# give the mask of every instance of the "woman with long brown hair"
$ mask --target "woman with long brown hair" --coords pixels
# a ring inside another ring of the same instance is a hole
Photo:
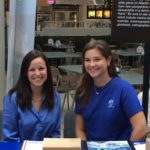
[[[75,128],[76,136],[84,140],[130,140],[128,139],[135,141],[140,140],[146,135],[147,131],[147,127],[145,117],[143,111],[143,109],[138,100],[136,93],[134,89],[128,82],[121,78],[117,75],[110,48],[106,42],[101,40],[96,40],[92,39],[92,40],[88,42],[85,46],[82,54],[83,62],[83,76],[79,87],[76,92],[76,100],[75,111],[76,115],[75,124]]]

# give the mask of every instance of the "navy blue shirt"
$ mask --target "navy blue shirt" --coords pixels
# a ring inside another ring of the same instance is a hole
[[[90,100],[88,104],[83,108],[81,108],[79,104],[80,98],[78,97],[76,101],[75,112],[77,114],[82,115],[82,116],[84,120],[85,128],[88,140],[127,140],[129,139],[131,135],[132,129],[129,119],[138,112],[143,110],[142,106],[140,104],[135,91],[133,87],[126,81],[118,77],[115,77],[101,89],[96,89],[99,94],[100,95],[96,94],[94,86],[93,88],[92,88],[90,96]]]
[[[8,95],[5,96],[3,102],[3,140],[6,141],[17,141],[22,142],[25,140],[43,140],[44,137],[55,138],[56,138],[60,137],[60,133],[61,115],[61,105],[60,96],[55,92],[54,96],[55,102],[54,107],[50,112],[47,108],[43,107],[42,106],[41,110],[38,112],[33,106],[31,110],[27,109],[24,111],[21,110],[16,101],[16,93],[13,93],[13,94],[10,101],[10,96]],[[42,99],[41,102],[42,104]]]

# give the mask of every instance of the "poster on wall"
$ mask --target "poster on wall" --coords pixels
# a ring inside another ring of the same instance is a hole
[[[112,22],[111,37],[113,41],[132,42],[150,42],[150,0],[125,0],[115,0],[113,1],[112,10]]]

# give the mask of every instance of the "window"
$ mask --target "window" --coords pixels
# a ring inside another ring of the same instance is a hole
[[[95,10],[89,10],[88,13],[88,18],[95,18]]]
[[[92,6],[87,6],[87,18],[90,19],[110,19],[111,17],[111,7],[112,3],[111,5],[111,0],[104,0],[104,5]]]
[[[111,10],[107,9],[109,10],[103,10],[103,17],[106,18],[106,19],[111,17]]]
[[[96,10],[96,18],[103,18],[103,10]]]

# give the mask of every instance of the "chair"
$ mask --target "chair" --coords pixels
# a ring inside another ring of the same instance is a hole
[[[53,86],[55,87],[56,91],[60,83],[61,77],[60,73],[58,68],[54,66],[50,66],[50,69],[52,74]]]
[[[40,45],[41,44],[36,43],[35,45],[35,49],[42,52],[43,51]]]
[[[68,76],[66,73],[60,73],[60,77],[61,75],[60,80],[60,81],[56,90],[60,93],[65,93],[67,89],[69,81]]]
[[[75,138],[75,115],[73,111],[73,110],[66,112],[64,116],[64,138]]]
[[[67,99],[68,107],[68,111],[69,109],[69,96],[68,92],[70,87],[70,82],[69,84],[70,80],[68,74],[64,74],[64,75],[60,73],[59,69],[58,68],[54,66],[50,66],[50,69],[52,74],[53,86],[55,89],[56,90],[60,93],[65,93],[64,96],[62,104],[62,109],[63,109],[65,102]]]
[[[143,74],[143,70],[144,72],[143,68],[144,69],[142,65],[141,67],[131,68],[130,71],[133,71],[138,73]]]
[[[76,54],[81,56],[81,57],[76,58],[74,64],[82,64],[82,56],[82,52],[76,52]]]
[[[121,60],[117,54],[116,53],[112,53],[112,56],[114,60],[116,66],[120,68],[122,68],[121,61]]]
[[[70,99],[69,101],[70,97],[69,97],[70,95],[73,100],[72,104],[71,105],[71,109],[73,109],[74,104],[74,100],[75,92],[78,86],[78,82],[80,81],[80,74],[68,72],[68,84],[66,88],[66,91],[65,92],[63,101],[62,106],[62,111],[64,108],[64,106],[67,101],[67,106],[69,111],[70,107]]]

